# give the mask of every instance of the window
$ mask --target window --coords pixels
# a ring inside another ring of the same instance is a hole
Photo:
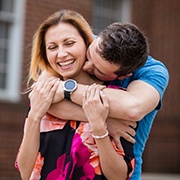
[[[20,87],[21,65],[21,59],[22,53],[21,49],[22,45],[23,31],[22,26],[23,28],[23,20],[24,0],[0,0],[0,100],[15,102],[19,101],[20,97],[19,93],[20,91]]]
[[[130,22],[131,12],[131,0],[94,0],[93,3],[93,15],[92,22],[93,32],[97,35],[100,31],[111,23],[119,21],[120,22]]]

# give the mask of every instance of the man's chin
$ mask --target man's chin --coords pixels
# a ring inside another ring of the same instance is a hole
[[[112,79],[105,78],[99,77],[97,77],[94,75],[95,78],[99,80],[104,82],[107,81],[112,81]],[[113,78],[113,80],[114,80],[114,79]]]
[[[88,72],[91,76],[94,80],[95,79],[105,82],[106,81],[111,81],[115,79],[112,79],[104,78],[96,76],[93,74]]]
[[[101,79],[100,79],[94,75],[92,74],[89,75],[94,79],[100,80],[101,81],[105,81]]]

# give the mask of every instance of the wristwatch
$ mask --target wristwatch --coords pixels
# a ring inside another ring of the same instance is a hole
[[[76,90],[77,86],[77,82],[76,81],[72,79],[67,79],[69,80],[64,81],[63,87],[64,91],[64,99],[69,100],[71,100],[70,95]]]

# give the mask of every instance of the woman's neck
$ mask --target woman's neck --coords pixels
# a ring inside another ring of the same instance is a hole
[[[73,79],[77,81],[78,83],[86,85],[90,85],[94,83],[98,84],[102,84],[103,82],[100,80],[99,80],[95,77],[82,70],[77,76],[72,78]]]

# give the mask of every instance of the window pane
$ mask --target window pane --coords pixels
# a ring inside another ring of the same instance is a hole
[[[3,64],[6,64],[7,60],[7,50],[2,48],[0,48],[0,61],[1,67],[0,68],[0,72],[2,72],[2,69],[3,71],[6,69],[3,69],[2,68]]]
[[[7,43],[9,38],[9,33],[11,26],[10,28],[11,23],[11,19],[13,10],[13,4],[14,0],[0,0],[0,12],[1,10],[0,19],[0,89],[6,89],[7,73],[7,59],[8,47]]]
[[[18,51],[22,48],[23,38],[22,34],[23,30],[23,25],[25,5],[25,0],[0,0],[0,100],[6,100],[15,102],[19,101],[20,97],[19,92],[20,85],[21,67],[21,61],[22,55],[20,51]]]
[[[9,24],[8,22],[4,22],[0,21],[0,40],[2,38],[3,39],[7,39],[8,35],[6,34],[8,34]]]
[[[92,26],[94,30],[94,33],[97,34],[103,29],[110,24],[117,21],[122,21],[123,19],[124,13],[123,9],[125,8],[124,5],[130,0],[105,0],[107,1],[101,0],[93,0],[93,11]]]
[[[7,68],[6,64],[7,66],[7,50],[5,49],[0,48],[0,89],[5,89],[6,87],[7,70],[6,68]]]
[[[1,89],[5,89],[6,83],[5,84],[6,80],[6,75],[4,73],[0,73],[0,87]]]
[[[14,0],[0,0],[0,11],[13,12],[14,2]]]

